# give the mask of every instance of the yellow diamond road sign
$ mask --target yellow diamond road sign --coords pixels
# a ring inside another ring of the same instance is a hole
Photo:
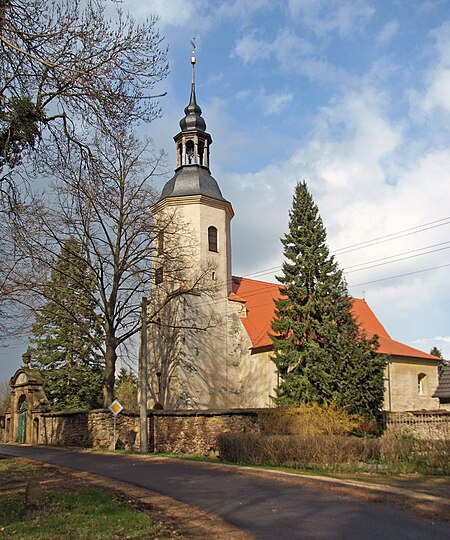
[[[114,400],[110,406],[109,405],[109,409],[115,416],[117,415],[123,410],[123,406],[121,404],[118,400]]]

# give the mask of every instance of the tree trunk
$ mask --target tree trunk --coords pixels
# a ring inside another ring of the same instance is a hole
[[[115,336],[106,335],[106,349],[104,358],[105,362],[103,381],[103,406],[106,408],[110,406],[114,399],[115,368],[117,357],[117,341]]]

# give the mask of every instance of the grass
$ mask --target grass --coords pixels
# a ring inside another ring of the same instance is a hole
[[[61,540],[146,539],[167,539],[179,536],[149,514],[131,507],[119,496],[114,493],[84,484],[74,485],[75,480],[66,478],[53,469],[23,463],[8,459],[0,460],[0,537],[8,539],[18,538],[26,540]],[[25,496],[27,483],[33,486],[33,496],[27,501]]]

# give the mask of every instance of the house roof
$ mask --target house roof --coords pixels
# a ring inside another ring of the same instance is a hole
[[[271,348],[273,343],[268,334],[271,330],[271,322],[274,316],[274,300],[281,297],[280,286],[276,284],[240,277],[233,277],[232,292],[229,298],[236,301],[238,296],[240,302],[244,301],[247,313],[242,319],[243,324],[252,342],[252,349]],[[355,319],[369,338],[376,334],[379,340],[379,353],[384,354],[440,361],[439,359],[429,354],[394,340],[390,336],[373,312],[365,300],[352,298],[352,311]]]
[[[438,386],[436,390],[432,396],[442,399],[446,399],[444,400],[450,399],[450,364],[446,366],[446,367],[439,380]]]

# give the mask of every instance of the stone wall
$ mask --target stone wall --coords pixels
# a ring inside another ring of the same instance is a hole
[[[450,411],[436,411],[434,412],[414,412],[392,413],[384,412],[381,416],[381,421],[385,429],[393,431],[407,432],[421,439],[438,440],[450,440]]]
[[[114,422],[112,413],[108,409],[102,410],[59,413],[47,413],[41,415],[39,435],[39,444],[58,446],[74,446],[86,448],[94,448],[113,449],[113,444]],[[139,431],[139,416],[133,413],[122,412],[116,418],[116,449],[139,449],[140,440]]]
[[[161,453],[177,453],[210,455],[218,453],[217,437],[225,432],[260,432],[259,413],[265,409],[228,409],[222,410],[150,411],[148,419],[149,451]],[[99,410],[63,413],[34,413],[32,418],[33,428],[37,433],[36,439],[31,442],[45,445],[108,449],[113,449],[113,417],[109,410]],[[438,413],[383,413],[381,421],[388,430],[407,430],[422,438],[431,439],[448,439],[450,435],[450,412],[441,411]],[[140,443],[139,426],[139,415],[124,411],[117,416],[116,427],[116,449],[139,450]],[[6,428],[7,418],[2,418],[0,424],[0,442],[16,442]]]
[[[257,409],[230,409],[228,410],[174,411],[151,411],[148,418],[149,440],[149,450],[160,453],[213,454],[217,452],[217,437],[222,432],[259,432]],[[98,410],[96,411],[65,412],[43,413],[37,418],[39,429],[38,444],[57,446],[74,446],[84,448],[113,449],[113,417],[109,410]],[[116,417],[116,449],[139,450],[140,443],[139,426],[139,416],[133,413],[123,412]]]
[[[227,410],[175,411],[155,411],[150,416],[150,449],[155,452],[162,453],[202,454],[207,455],[217,453],[218,446],[217,439],[220,434],[226,432],[259,432],[258,409],[229,409]]]

